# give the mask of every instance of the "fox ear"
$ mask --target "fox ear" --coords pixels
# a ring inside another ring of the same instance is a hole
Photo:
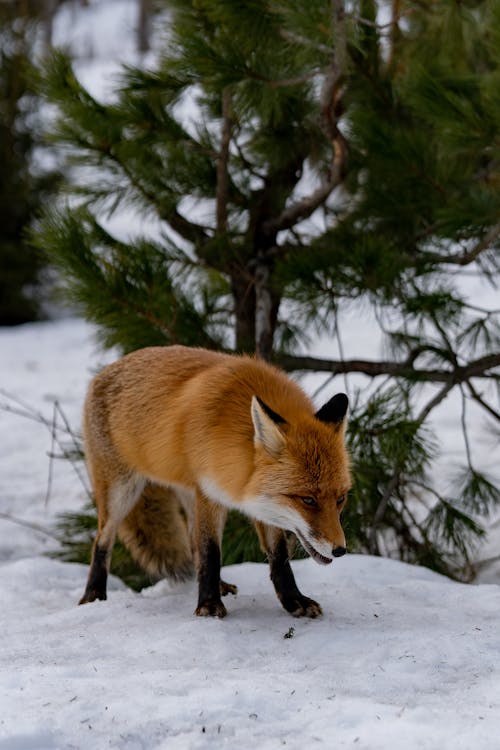
[[[286,424],[285,420],[278,414],[265,404],[262,400],[253,395],[251,405],[251,413],[254,430],[254,444],[263,446],[269,454],[276,457],[280,454],[285,444],[285,437],[279,427],[280,424]]]
[[[332,424],[335,426],[340,427],[344,422],[348,407],[348,398],[346,394],[340,393],[334,396],[316,412],[315,417],[324,422]]]

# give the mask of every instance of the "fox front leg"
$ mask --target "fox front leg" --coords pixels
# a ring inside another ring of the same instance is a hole
[[[221,596],[231,592],[230,585],[220,581],[221,556],[220,549],[223,530],[227,513],[224,508],[209,501],[201,492],[197,490],[195,518],[195,539],[197,554],[198,580],[198,604],[194,614],[198,616],[213,616],[221,618],[227,614],[227,610],[221,600]]]
[[[316,618],[322,614],[321,606],[315,601],[302,594],[298,588],[290,565],[287,541],[284,532],[280,529],[257,522],[256,527],[262,549],[268,557],[270,568],[270,576],[277,595],[284,609],[296,617],[303,617]]]

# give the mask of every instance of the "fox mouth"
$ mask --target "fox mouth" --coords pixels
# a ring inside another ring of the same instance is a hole
[[[297,531],[295,532],[299,539],[302,545],[308,554],[318,563],[323,565],[327,565],[332,562],[332,558],[327,557],[319,553],[305,538],[300,532]]]

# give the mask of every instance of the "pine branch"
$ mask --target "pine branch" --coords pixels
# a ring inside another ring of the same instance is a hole
[[[372,522],[369,536],[370,546],[373,553],[379,553],[377,536],[380,525],[384,517],[393,494],[397,487],[404,472],[405,466],[395,472],[385,489],[384,493],[375,511]],[[415,421],[415,427],[421,426],[432,410],[443,401],[454,386],[454,382],[449,382],[432,398],[420,412]]]
[[[329,56],[331,56],[332,50],[330,46],[320,43],[315,42],[308,37],[301,35],[284,28],[280,28],[280,36],[287,41],[300,45],[319,53]]]
[[[197,249],[203,246],[210,238],[204,227],[183,217],[178,211],[176,207],[165,209],[158,206],[156,194],[148,190],[141,181],[137,179],[127,165],[127,162],[122,159],[113,151],[109,151],[105,154],[120,167],[132,186],[149,202],[153,205],[157,207],[159,218],[167,222],[182,238],[195,245]]]

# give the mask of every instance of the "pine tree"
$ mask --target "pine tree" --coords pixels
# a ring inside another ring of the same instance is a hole
[[[467,302],[454,273],[468,267],[495,285],[499,268],[500,2],[393,2],[390,15],[373,0],[269,3],[262,0],[180,0],[171,4],[168,34],[155,70],[127,68],[112,103],[98,102],[81,86],[64,54],[56,53],[42,75],[43,93],[61,112],[53,136],[76,168],[69,205],[46,213],[36,240],[65,274],[67,293],[99,327],[105,345],[118,345],[125,351],[151,344],[181,343],[257,353],[292,372],[361,373],[373,380],[368,399],[354,387],[350,434],[355,484],[346,524],[355,548],[423,563],[457,576],[466,576],[473,542],[482,533],[481,519],[500,500],[498,487],[475,467],[467,431],[466,404],[473,399],[494,426],[500,419],[494,399],[499,387],[500,342],[498,313]],[[313,331],[327,333],[342,346],[336,314],[353,305],[369,307],[380,325],[390,359],[380,361],[331,359],[297,355]],[[429,478],[439,440],[428,426],[432,410],[456,389],[462,396],[466,463],[449,498]],[[132,209],[161,228],[156,234],[125,240],[112,234],[106,220],[114,213]]]

